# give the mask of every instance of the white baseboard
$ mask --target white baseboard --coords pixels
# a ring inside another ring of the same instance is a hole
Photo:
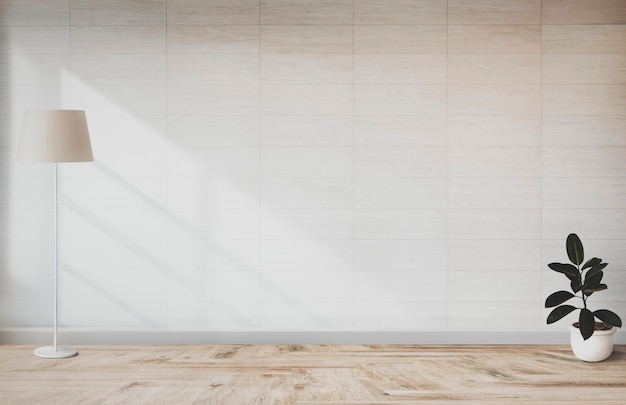
[[[100,344],[569,344],[569,331],[559,332],[537,331],[532,332],[444,331],[417,331],[413,332],[399,331],[282,331],[266,331],[260,332],[242,331],[210,331],[136,330],[88,329],[60,328],[58,336],[59,344],[85,345]],[[0,328],[0,344],[43,345],[52,342],[52,330],[44,328]],[[615,344],[626,344],[626,334],[618,333],[615,337]]]

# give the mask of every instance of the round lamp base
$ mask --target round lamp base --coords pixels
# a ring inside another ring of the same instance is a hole
[[[40,347],[34,350],[33,353],[36,356],[43,358],[54,359],[67,358],[75,356],[78,354],[77,350],[73,348],[66,347],[62,347],[56,346],[56,350],[54,346],[46,346],[44,347]]]

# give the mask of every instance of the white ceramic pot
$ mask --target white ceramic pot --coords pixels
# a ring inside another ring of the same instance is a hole
[[[617,327],[613,327],[609,330],[596,330],[592,336],[585,341],[582,337],[579,328],[572,325],[569,325],[572,350],[577,357],[582,360],[588,362],[596,362],[603,361],[611,355],[613,348],[614,335],[618,329]]]

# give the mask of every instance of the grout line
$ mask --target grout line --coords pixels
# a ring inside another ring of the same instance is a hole
[[[258,189],[258,243],[257,266],[257,298],[258,302],[257,323],[259,328],[263,330],[263,317],[262,280],[263,271],[262,266],[262,251],[263,247],[262,238],[262,229],[263,225],[262,216],[263,212],[262,185],[262,153],[261,131],[262,121],[261,117],[262,105],[261,89],[262,85],[261,74],[262,74],[261,61],[262,57],[261,42],[261,13],[262,1],[258,0],[258,47],[257,51],[258,59],[258,127]]]
[[[446,234],[447,238],[446,243],[446,321],[445,323],[448,330],[450,327],[450,268],[449,264],[450,260],[450,207],[450,143],[449,126],[450,122],[449,107],[449,51],[449,2],[446,0],[446,147],[447,151],[446,155],[447,159],[446,166],[446,209],[447,213],[446,222]]]
[[[169,154],[169,144],[170,146],[168,127],[168,73],[168,6],[168,1],[166,0],[165,3],[165,81],[165,120],[164,118],[165,129],[166,161],[165,170],[167,190],[165,196],[166,200],[165,203],[166,217],[169,217],[169,196],[171,191],[170,184],[169,167],[171,163],[168,158]],[[170,300],[171,271],[170,254],[166,254],[165,261],[165,271],[167,283],[165,287],[166,291],[166,296],[167,308],[170,308],[169,298]],[[171,311],[167,310],[165,316],[165,321],[167,328],[171,327],[170,316]],[[165,225],[166,236],[170,234],[169,229],[170,225],[168,220]]]
[[[355,97],[355,73],[356,69],[355,64],[356,60],[355,49],[355,4],[354,0],[352,2],[352,37],[352,105],[352,157],[353,161],[352,163],[353,199],[352,215],[353,223],[352,241],[353,249],[352,254],[353,258],[352,269],[352,299],[353,303],[352,308],[352,324],[353,328],[356,328],[356,309],[357,305],[356,272],[356,194],[356,158],[355,125],[355,106],[356,102]]]
[[[543,73],[543,8],[543,0],[540,3],[540,41],[539,45],[540,67],[540,82],[539,118],[540,128],[539,126],[540,136],[540,147],[539,151],[540,157],[540,162],[539,160],[541,178],[540,181],[540,194],[541,198],[539,218],[539,241],[540,245],[539,249],[540,253],[539,264],[540,262],[539,275],[540,283],[539,292],[541,296],[544,285],[544,272],[542,268],[544,252],[544,231],[543,214],[545,209],[544,204],[544,192],[543,187],[544,177],[543,154],[544,141],[543,140],[543,90],[544,88]],[[542,322],[543,314],[540,308],[540,323],[539,328],[542,329]]]
[[[256,281],[257,285],[257,323],[259,328],[263,330],[263,301],[261,297],[263,294],[262,280],[263,270],[261,263],[263,245],[261,237],[263,233],[263,190],[262,183],[263,177],[261,174],[261,152],[262,148],[261,141],[261,0],[257,3],[259,8],[257,36],[258,42],[257,54],[258,56],[258,66],[257,71],[259,83],[258,86],[258,116],[257,120],[258,128],[257,127],[259,161],[257,169],[258,171],[258,184],[257,188],[259,195],[258,199],[259,219],[259,228],[257,245],[259,250],[257,256],[257,277]]]

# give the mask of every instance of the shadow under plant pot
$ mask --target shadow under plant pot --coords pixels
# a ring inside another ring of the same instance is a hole
[[[586,340],[583,339],[577,322],[569,325],[571,346],[575,356],[581,360],[588,362],[599,362],[605,360],[611,355],[613,350],[614,336],[619,328],[608,324],[604,322],[595,322],[595,330],[592,336]]]

